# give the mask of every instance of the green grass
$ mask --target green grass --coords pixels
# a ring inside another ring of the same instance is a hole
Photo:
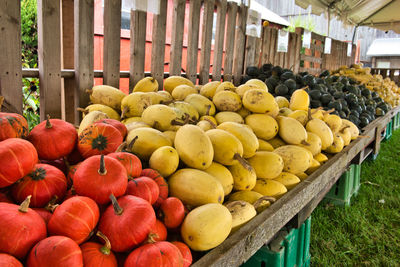
[[[381,149],[378,158],[374,161],[364,161],[361,168],[361,186],[358,195],[351,198],[351,206],[346,208],[327,204],[320,204],[315,210],[312,215],[311,244],[310,250],[312,255],[311,266],[400,266],[400,130],[393,132],[392,138],[381,144]]]

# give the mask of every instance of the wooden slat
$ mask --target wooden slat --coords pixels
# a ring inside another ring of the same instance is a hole
[[[254,61],[256,65],[256,66],[261,67],[261,53],[262,43],[262,39],[260,38],[256,38],[255,53],[254,57]]]
[[[120,42],[121,20],[121,0],[104,0],[104,38],[103,61],[104,77],[103,84],[109,85],[114,87],[119,88],[120,55]]]
[[[84,107],[88,105],[89,101],[89,96],[85,90],[93,87],[94,45],[94,0],[74,0],[74,26],[75,52],[74,50],[75,58],[74,62],[75,68],[75,80],[76,84],[75,91],[75,110],[78,107]],[[75,111],[75,124],[78,124],[80,120],[80,112]]]
[[[313,68],[308,68],[300,67],[299,70],[299,72],[304,72],[306,71],[312,74],[318,73],[320,70],[321,69]]]
[[[215,0],[205,0],[204,3],[203,26],[201,37],[201,45],[200,60],[199,83],[204,84],[208,83],[210,76],[210,65],[211,47],[212,33],[214,14],[214,10]]]
[[[186,73],[189,79],[194,83],[196,83],[197,77],[197,71],[198,53],[199,33],[200,19],[201,1],[190,1],[189,20],[188,37],[187,60]]]
[[[174,9],[172,21],[171,45],[170,56],[170,60],[169,71],[170,75],[181,75],[182,54],[183,44],[184,23],[185,15],[185,10],[186,0],[174,0]]]
[[[63,69],[74,69],[74,0],[62,0],[62,63]],[[61,104],[62,118],[70,123],[74,124],[75,120],[75,113],[73,101],[74,101],[74,93],[75,81],[73,77],[71,78],[64,78],[62,85]]]
[[[146,28],[147,12],[136,10],[131,10],[130,33],[131,38],[130,41],[130,73],[131,75],[129,81],[129,92],[132,92],[133,88],[138,81],[144,77],[145,61],[145,56],[146,34]]]
[[[61,57],[60,22],[60,1],[46,0],[38,0],[38,43],[39,65],[40,100],[40,116],[41,120],[45,120],[48,113],[52,118],[61,118]]]
[[[322,45],[310,44],[310,48],[314,50],[315,51],[323,52],[323,47]],[[333,40],[332,41],[333,43]]]
[[[245,50],[245,68],[247,68],[249,66],[254,66],[255,64],[254,58],[255,58],[256,41],[256,37],[248,36],[247,37],[247,38]]]
[[[277,36],[277,30],[275,29],[271,29],[270,39],[269,56],[269,63],[275,65],[275,55],[277,52],[276,53]]]
[[[289,43],[287,59],[288,68],[292,70],[294,69],[295,61],[296,47],[297,37],[296,33],[290,33],[289,38]]]
[[[321,64],[322,63],[322,59],[321,58],[313,57],[314,56],[301,55],[300,58],[302,60],[312,62]]]
[[[269,58],[271,39],[271,28],[265,27],[263,29],[262,44],[261,61],[261,65],[264,64],[269,63]]]
[[[158,82],[159,86],[159,90],[163,89],[164,70],[165,50],[166,28],[166,22],[167,8],[168,0],[160,0],[160,12],[158,15],[154,15],[153,20],[152,44],[151,67],[151,71],[152,75]]]
[[[225,27],[227,7],[227,0],[217,0],[216,5],[217,3],[217,16],[216,29],[214,49],[213,66],[212,79],[219,81],[221,80],[221,76],[223,53],[224,43]]]
[[[23,102],[22,89],[21,58],[21,20],[20,1],[12,0],[0,0],[0,29],[1,34],[0,49],[0,78],[2,86],[0,91],[0,95],[4,97],[3,111],[14,112],[22,114],[23,107],[22,100]]]
[[[232,79],[232,70],[234,54],[235,32],[236,20],[238,7],[236,3],[234,2],[228,2],[227,9],[227,23],[226,32],[225,47],[226,55],[225,53],[224,70],[224,81],[231,81]]]
[[[233,64],[234,85],[238,85],[240,83],[243,72],[244,55],[245,41],[246,24],[247,18],[248,8],[242,3],[238,11],[237,21],[236,25],[237,25],[235,37],[234,59]]]
[[[296,30],[296,44],[294,56],[294,66],[293,71],[294,73],[298,73],[299,72],[300,62],[300,54],[302,46],[302,37],[300,33]]]
[[[378,126],[383,124],[390,119],[394,114],[389,113],[383,117],[376,120],[366,127],[363,133],[366,137],[355,140],[318,169],[304,181],[287,193],[267,209],[258,215],[233,234],[220,245],[208,253],[193,264],[194,267],[205,266],[239,266],[252,256],[260,247],[271,240],[278,231],[319,194],[325,189],[333,185],[346,168],[349,162],[374,139],[374,134]]]

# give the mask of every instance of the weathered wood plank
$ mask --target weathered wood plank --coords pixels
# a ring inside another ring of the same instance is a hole
[[[293,72],[297,73],[299,72],[300,62],[300,56],[302,45],[302,38],[301,33],[298,33],[297,29],[296,31],[296,43],[294,57],[294,65]]]
[[[301,55],[300,58],[302,60],[312,62],[321,64],[322,62],[322,58],[312,57],[314,56]]]
[[[186,73],[188,78],[194,83],[196,83],[197,77],[198,48],[199,38],[200,15],[201,7],[201,1],[190,1],[189,18],[188,38],[187,59]]]
[[[323,190],[332,185],[333,181],[338,178],[351,160],[374,138],[373,134],[377,126],[383,123],[381,118],[376,120],[366,127],[363,135],[368,137],[356,139],[341,152],[337,154],[317,170],[304,181],[286,194],[267,209],[257,216],[231,236],[220,245],[195,262],[193,266],[239,266],[249,258],[264,244],[269,242],[278,231]],[[384,117],[389,118],[392,114],[388,114]]]
[[[244,52],[246,36],[245,35],[246,29],[246,25],[248,9],[244,4],[241,4],[239,10],[238,8],[238,13],[236,25],[235,43],[234,54],[233,66],[234,84],[237,85],[240,83],[243,74]]]
[[[226,18],[227,4],[227,0],[217,0],[216,5],[217,3],[217,14],[216,31],[215,38],[214,51],[212,79],[219,81],[221,80],[221,76],[223,53],[224,44],[225,26]]]
[[[109,85],[114,87],[119,88],[119,84],[120,58],[120,42],[121,20],[121,0],[104,0],[104,38],[103,61],[103,65],[104,73],[103,84]]]
[[[22,85],[21,62],[21,5],[20,1],[10,0],[0,0],[0,31],[1,35],[0,48],[0,67],[1,65],[0,78],[2,85],[0,92],[0,95],[4,97],[4,104],[3,111],[14,112],[22,114],[23,106]]]
[[[48,113],[52,118],[61,118],[61,58],[60,13],[60,1],[44,0],[38,0],[38,48],[40,93],[40,116],[41,120],[45,120]]]
[[[261,67],[261,53],[262,43],[262,39],[260,38],[256,38],[255,53],[254,57],[254,61],[256,66]]]
[[[247,68],[249,66],[254,66],[255,64],[255,60],[254,62],[255,57],[256,41],[256,37],[248,36],[247,37],[247,38],[245,50],[245,68]]]
[[[227,23],[226,32],[225,47],[226,55],[225,53],[224,68],[224,81],[231,81],[232,79],[232,70],[234,54],[235,34],[235,30],[237,13],[238,7],[236,3],[234,2],[228,2],[227,7]]]
[[[184,23],[185,15],[185,10],[186,0],[174,0],[174,9],[172,22],[171,45],[169,71],[170,75],[181,75],[182,54],[183,44]]]
[[[204,84],[209,81],[210,65],[211,46],[212,36],[213,20],[214,12],[215,0],[205,0],[204,3],[203,25],[202,34],[202,40],[200,58],[199,82],[199,84]]]
[[[271,29],[270,36],[269,57],[268,55],[268,59],[269,58],[268,62],[274,65],[275,65],[275,61],[274,59],[277,52],[276,53],[277,37],[277,29]]]
[[[145,54],[146,36],[147,12],[142,11],[138,10],[131,10],[130,33],[131,38],[130,41],[130,71],[131,75],[129,81],[129,92],[132,92],[133,88],[139,80],[144,77],[145,61]]]
[[[152,46],[151,65],[151,73],[154,78],[158,81],[159,86],[159,90],[163,90],[164,69],[165,51],[166,29],[166,20],[168,0],[160,0],[160,12],[158,15],[154,15],[153,20]]]
[[[74,0],[62,0],[62,61],[63,69],[74,69]],[[75,123],[75,113],[73,101],[74,101],[74,93],[75,81],[73,77],[71,78],[63,78],[61,99],[61,103],[62,119],[67,121],[73,124]]]
[[[75,110],[78,107],[83,107],[87,106],[90,100],[86,90],[93,87],[94,52],[94,0],[74,0],[74,31],[75,49],[74,53],[75,61],[74,59],[75,73]],[[81,115],[77,110],[75,113],[75,124],[79,124]]]

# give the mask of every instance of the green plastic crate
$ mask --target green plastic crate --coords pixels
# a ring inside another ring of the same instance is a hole
[[[361,165],[353,164],[349,166],[348,170],[344,173],[342,175],[339,179],[332,187],[325,197],[324,201],[332,203],[336,205],[343,206],[350,206],[351,201],[351,197],[358,194],[359,189],[360,185],[360,179]]]
[[[400,127],[400,113],[397,113],[394,118],[394,120],[393,129],[396,130]]]
[[[393,120],[392,120],[387,124],[386,128],[386,132],[385,137],[383,140],[384,141],[388,140],[392,137],[393,127]]]
[[[259,267],[263,266],[280,267],[290,267],[294,266],[301,267],[309,266],[311,257],[309,248],[310,246],[311,220],[311,216],[297,229],[293,228],[288,231],[287,229],[281,230],[275,240],[271,241],[271,243],[262,247],[245,263],[240,267]]]

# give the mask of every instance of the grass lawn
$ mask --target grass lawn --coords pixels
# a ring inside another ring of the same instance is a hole
[[[363,163],[361,169],[361,185],[358,196],[352,197],[350,207],[338,207],[327,204],[320,204],[312,214],[311,243],[311,266],[400,266],[400,130],[396,130],[391,139],[381,144],[381,149],[377,160],[373,161],[368,160]]]

